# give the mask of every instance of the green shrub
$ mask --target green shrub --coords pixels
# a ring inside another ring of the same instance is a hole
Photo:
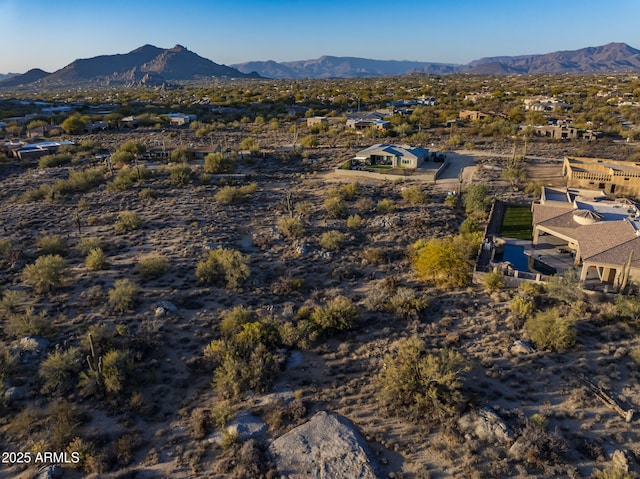
[[[247,264],[248,258],[236,250],[224,248],[220,248],[215,250],[209,251],[207,258],[199,262],[196,269],[196,275],[199,281],[208,284],[212,284],[224,282],[228,288],[237,288],[250,274],[250,270]]]
[[[344,202],[341,198],[337,197],[331,197],[326,199],[324,203],[324,209],[326,213],[329,218],[343,218],[346,214],[347,210]]]
[[[357,214],[353,215],[350,215],[347,219],[347,227],[350,229],[357,229],[361,228],[364,222],[361,216]]]
[[[395,205],[392,199],[384,199],[380,200],[377,204],[377,212],[381,214],[391,214],[395,212]]]
[[[505,279],[504,275],[500,272],[496,271],[492,271],[486,274],[483,281],[485,288],[490,291],[500,290],[504,288],[505,284]]]
[[[71,154],[60,154],[46,155],[40,158],[38,162],[38,167],[42,169],[43,168],[48,168],[55,167],[70,163],[72,158]]]
[[[113,288],[108,291],[108,302],[110,307],[115,311],[119,313],[129,312],[133,310],[136,302],[136,296],[139,291],[139,286],[130,280],[125,278],[126,279],[119,279],[114,282]]]
[[[486,212],[490,204],[490,199],[488,195],[488,189],[484,183],[474,183],[468,187],[467,191],[463,197],[463,201],[465,209],[468,214],[473,212],[482,213]]]
[[[257,191],[257,184],[256,182],[239,187],[234,187],[228,186],[224,187],[217,192],[214,199],[219,203],[225,205],[242,201]]]
[[[4,238],[0,240],[0,258],[2,257],[9,252],[12,246],[12,243],[10,239]]]
[[[415,336],[395,343],[391,348],[391,353],[384,357],[384,367],[377,377],[379,398],[383,405],[390,408],[400,415],[409,414],[415,417],[441,419],[456,412],[463,400],[461,388],[464,377],[469,368],[468,363],[460,353],[445,349],[431,353],[425,343]]]
[[[530,317],[533,313],[535,306],[534,300],[518,295],[513,298],[510,303],[510,308],[512,313],[517,317],[523,319]]]
[[[60,286],[62,278],[66,270],[66,262],[61,256],[57,255],[47,255],[41,256],[36,260],[34,264],[27,265],[23,270],[21,276],[24,282],[33,286],[38,293],[43,293],[48,292],[57,287]]]
[[[140,190],[138,195],[141,200],[148,201],[157,198],[158,194],[159,193],[155,190],[151,188],[144,188]]]
[[[170,170],[170,182],[177,186],[184,186],[190,183],[191,179],[192,171],[190,167],[186,165],[175,165]]]
[[[601,470],[596,470],[591,477],[593,479],[637,479],[637,475],[631,472],[626,471],[616,466],[614,466],[609,468]]]
[[[387,307],[395,316],[401,319],[418,319],[418,314],[428,307],[428,300],[424,297],[418,295],[414,289],[403,287],[399,287],[393,295],[389,299]]]
[[[103,245],[100,239],[93,237],[87,237],[89,238],[84,238],[80,240],[76,246],[76,249],[84,256],[88,255],[91,250],[96,249],[102,249]]]
[[[338,296],[328,301],[324,307],[316,307],[311,314],[311,321],[323,330],[334,330],[338,331],[354,329],[358,325],[359,313],[357,307],[353,304],[351,300],[342,296]]]
[[[63,254],[66,250],[66,245],[64,239],[57,235],[46,235],[41,237],[37,240],[36,244],[39,249],[41,253],[49,255],[54,254]]]
[[[161,255],[153,255],[140,259],[136,266],[136,271],[145,279],[157,278],[164,274],[168,269],[168,262],[166,257]]]
[[[138,214],[132,211],[121,211],[118,216],[118,220],[115,225],[116,231],[123,232],[132,231],[137,229],[142,225],[142,221]]]
[[[334,230],[323,233],[320,238],[319,243],[322,248],[329,251],[339,251],[342,247],[344,243],[345,239],[345,235],[339,231]]]
[[[345,200],[350,201],[354,199],[361,194],[361,188],[360,183],[356,182],[342,185],[339,189],[339,195]]]
[[[228,173],[232,172],[235,167],[235,162],[233,158],[226,156],[221,153],[211,153],[206,156],[204,162],[204,168],[205,172],[213,174]]]
[[[546,311],[539,312],[534,316],[526,321],[524,326],[529,336],[538,348],[555,351],[564,351],[574,346],[576,339],[576,330],[574,321],[561,315],[557,308],[553,308]]]
[[[42,335],[49,327],[49,321],[47,318],[47,313],[44,309],[37,313],[36,312],[33,306],[29,306],[22,312],[16,312],[8,315],[8,323],[6,327],[9,332],[15,336],[36,335]]]
[[[107,268],[108,264],[107,258],[105,254],[101,248],[93,248],[87,255],[85,259],[85,264],[88,269],[94,271],[103,270]]]
[[[49,354],[41,363],[38,373],[44,382],[43,388],[46,393],[56,392],[61,394],[65,394],[70,391],[74,384],[81,369],[80,357],[79,352],[76,348],[69,348],[65,350],[57,350]]]
[[[403,200],[413,205],[423,204],[426,203],[426,196],[418,186],[410,186],[401,191],[402,196]]]
[[[468,216],[462,223],[460,227],[460,235],[468,235],[480,232],[482,231],[482,227],[477,217],[473,216]]]
[[[279,219],[277,225],[279,230],[285,237],[290,238],[298,238],[304,235],[304,223],[298,218],[284,217]]]
[[[112,181],[107,184],[107,191],[124,191],[129,189],[136,183],[138,183],[152,176],[152,171],[143,166],[138,166],[140,167],[123,168],[119,171]]]

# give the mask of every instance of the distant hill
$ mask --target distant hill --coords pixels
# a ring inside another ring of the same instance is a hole
[[[635,49],[624,43],[610,43],[604,46],[590,47],[572,51],[561,51],[545,54],[507,57],[493,57],[476,60],[461,68],[460,71],[470,73],[498,74],[505,73],[527,74],[544,73],[606,73],[636,71],[640,71],[640,50]]]
[[[63,68],[52,73],[39,76],[28,77],[22,74],[20,83],[13,82],[9,83],[0,82],[0,86],[14,86],[37,82],[38,86],[92,82],[115,84],[161,84],[165,81],[184,81],[215,77],[244,78],[250,78],[259,77],[255,73],[251,74],[242,73],[235,69],[224,65],[217,64],[190,51],[182,46],[178,45],[170,49],[164,49],[149,45],[145,45],[125,54],[103,55],[85,59],[78,59]],[[30,82],[25,80],[33,78]]]
[[[14,74],[0,81],[0,87],[15,87],[32,83],[45,77],[50,74],[43,70],[35,68],[37,69],[32,69],[23,74]]]
[[[167,82],[186,81],[213,78],[310,78],[315,79],[380,77],[415,73],[436,74],[462,73],[491,75],[504,74],[640,72],[640,51],[624,43],[610,43],[602,46],[542,54],[518,56],[501,56],[482,58],[465,65],[412,61],[376,60],[353,57],[322,56],[316,59],[285,62],[265,61],[252,61],[229,66],[217,64],[192,52],[180,45],[167,50],[147,44],[126,54],[104,55],[75,61],[51,74],[38,69],[3,79],[0,75],[0,87],[34,86],[45,88],[55,85],[67,85],[90,82],[99,85],[163,85]]]
[[[246,73],[254,71],[264,77],[273,78],[344,78],[375,77],[397,75],[416,72],[427,73],[450,73],[454,71],[455,65],[423,62],[387,60],[375,60],[352,57],[323,56],[316,59],[287,62],[257,61],[231,65],[240,71]]]

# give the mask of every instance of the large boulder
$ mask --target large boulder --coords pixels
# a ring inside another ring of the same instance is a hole
[[[321,411],[305,424],[297,427],[273,441],[269,448],[281,478],[286,479],[376,479],[380,477],[379,469],[365,441],[350,422],[345,417],[335,414]]]

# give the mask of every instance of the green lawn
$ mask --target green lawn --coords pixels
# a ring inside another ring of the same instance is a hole
[[[528,240],[532,240],[532,213],[529,206],[512,206],[506,206],[503,219],[500,228],[499,235],[508,238]]]

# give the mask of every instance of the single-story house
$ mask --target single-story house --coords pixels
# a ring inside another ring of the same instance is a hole
[[[620,286],[625,268],[629,268],[629,278],[640,280],[640,210],[635,202],[624,198],[610,199],[602,194],[586,196],[574,190],[560,190],[543,187],[541,199],[532,205],[533,215],[533,246],[539,244],[543,235],[550,235],[567,243],[567,248],[574,253],[574,265],[581,266],[580,280],[584,281],[592,268],[596,271],[601,282],[615,286]]]
[[[409,168],[414,169],[420,167],[424,161],[428,160],[429,150],[421,147],[414,147],[407,145],[383,144],[374,145],[358,152],[355,157],[351,160],[352,165],[375,166],[388,166],[394,168]]]

